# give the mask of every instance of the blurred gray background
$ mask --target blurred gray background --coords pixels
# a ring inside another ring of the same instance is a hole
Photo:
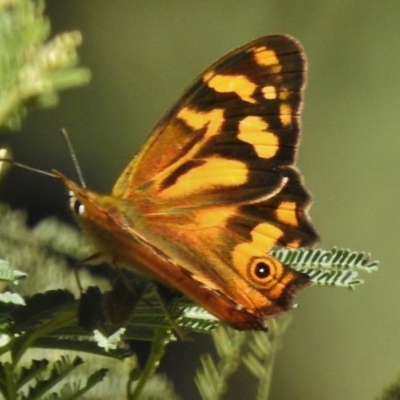
[[[400,199],[400,2],[396,0],[381,2],[358,0],[329,0],[163,1],[49,0],[47,9],[55,32],[77,29],[83,33],[84,43],[80,52],[82,65],[91,68],[93,77],[89,86],[63,93],[57,109],[32,112],[25,122],[22,132],[0,138],[11,145],[18,161],[44,169],[55,168],[74,178],[74,172],[59,133],[61,126],[67,128],[73,141],[89,186],[98,191],[108,192],[119,174],[164,112],[176,101],[189,82],[205,67],[228,51],[256,37],[274,33],[288,33],[299,39],[305,47],[309,63],[308,83],[303,119],[303,138],[298,163],[315,200],[310,213],[322,239],[321,247],[328,249],[335,246],[367,251],[381,261],[380,271],[366,277],[366,284],[353,291],[329,288],[312,288],[299,295],[300,307],[296,310],[275,367],[271,400],[349,400],[374,399],[400,372]],[[51,215],[65,216],[66,209],[64,191],[57,182],[21,171],[13,171],[12,183],[3,197],[19,207],[28,209],[32,221]],[[162,365],[184,399],[196,399],[192,376],[195,367],[199,365],[198,353],[207,349],[208,341],[197,337],[192,342],[172,344]],[[252,399],[252,381],[244,374],[229,399]]]

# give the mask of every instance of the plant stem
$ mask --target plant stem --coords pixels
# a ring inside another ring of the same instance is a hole
[[[164,355],[166,346],[170,342],[171,328],[158,328],[155,335],[154,341],[153,341],[149,357],[143,370],[140,376],[135,385],[133,393],[130,393],[129,387],[131,382],[128,383],[128,400],[136,400],[140,399],[141,392],[145,385],[147,381],[153,374],[157,368],[163,355]]]

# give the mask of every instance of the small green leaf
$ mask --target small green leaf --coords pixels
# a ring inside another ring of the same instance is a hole
[[[8,262],[5,260],[0,259],[0,281],[17,284],[19,280],[26,278],[27,274],[21,271],[11,268]]]
[[[24,305],[26,304],[24,299],[18,293],[8,292],[2,292],[4,293],[0,293],[0,302],[7,303],[9,303],[17,305]]]
[[[31,297],[26,300],[26,306],[17,308],[13,313],[14,323],[14,331],[17,332],[30,330],[42,324],[44,320],[49,320],[54,314],[63,310],[67,307],[72,306],[76,303],[73,295],[68,290],[53,290],[43,293],[39,293]]]
[[[352,288],[365,282],[358,278],[359,272],[372,272],[378,269],[378,261],[370,260],[370,256],[368,253],[343,249],[334,248],[330,250],[301,248],[297,249],[277,248],[270,252],[270,254],[291,267],[310,276],[315,284]]]

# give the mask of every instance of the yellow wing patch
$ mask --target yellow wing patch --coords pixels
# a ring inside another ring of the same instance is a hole
[[[272,158],[279,151],[279,138],[273,133],[267,131],[268,127],[267,123],[263,118],[255,116],[249,116],[240,121],[239,126],[239,132],[237,138],[249,144],[251,144],[259,157],[267,159]]]
[[[277,98],[276,88],[274,86],[270,85],[266,86],[262,89],[263,94],[265,99],[269,100],[273,100]]]
[[[245,162],[214,157],[206,160],[204,164],[195,167],[186,172],[178,177],[175,183],[162,191],[162,197],[175,197],[186,196],[197,192],[211,189],[213,187],[233,187],[246,184],[248,175],[248,169]]]
[[[190,227],[194,230],[212,227],[216,227],[225,228],[228,220],[234,214],[237,209],[237,206],[225,206],[223,207],[209,207],[202,209],[196,210],[194,217],[194,221],[193,226]]]
[[[224,121],[222,109],[215,109],[209,112],[202,112],[186,107],[181,109],[177,115],[178,118],[182,120],[190,127],[196,130],[209,126],[206,135],[208,137],[218,134],[222,125]]]
[[[279,239],[283,234],[282,230],[268,223],[264,222],[257,225],[253,229],[251,233],[252,241],[236,245],[233,251],[232,255],[233,265],[240,271],[253,257],[262,257],[274,246],[275,246]]]
[[[282,67],[276,54],[275,51],[271,50],[264,46],[260,47],[257,47],[253,49],[255,62],[261,66],[270,67],[273,73],[279,73],[282,71]]]
[[[284,88],[280,88],[279,95],[279,99],[284,101],[288,100],[288,99],[290,95],[289,91],[287,90],[289,89]]]
[[[217,92],[222,93],[228,93],[232,92],[237,94],[242,100],[251,103],[256,103],[256,100],[251,97],[256,89],[257,85],[249,80],[245,75],[221,75],[210,72],[204,76],[204,80],[209,87]]]
[[[264,222],[255,226],[251,232],[252,239],[251,243],[255,248],[259,249],[265,253],[278,243],[279,238],[281,238],[283,234],[283,231],[275,226],[266,222]]]
[[[287,104],[286,103],[282,103],[279,108],[279,116],[281,123],[285,126],[290,126],[292,123],[292,111],[291,107]]]
[[[283,201],[276,210],[275,213],[276,218],[281,222],[285,223],[291,226],[296,227],[298,226],[298,221],[296,213],[296,209],[297,207],[295,202],[287,201]]]

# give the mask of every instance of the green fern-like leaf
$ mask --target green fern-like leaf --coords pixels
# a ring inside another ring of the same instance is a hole
[[[359,272],[372,272],[378,270],[378,261],[370,260],[370,255],[364,252],[353,251],[346,249],[342,249],[334,248],[330,250],[314,249],[294,249],[278,248],[271,251],[272,255],[284,263],[299,271],[303,272],[309,275],[314,283],[320,285],[328,285],[353,289],[357,285],[364,283],[364,280],[358,278]]]
[[[101,369],[91,374],[87,379],[86,383],[82,388],[80,382],[75,382],[71,383],[69,382],[65,383],[57,393],[52,393],[48,396],[42,400],[73,400],[78,399],[90,390],[104,379],[107,374],[107,369]]]
[[[41,374],[45,372],[49,364],[48,360],[43,359],[41,360],[32,360],[30,367],[22,367],[20,371],[16,380],[16,389],[19,390],[25,385],[34,379],[37,379]]]
[[[178,324],[184,328],[189,331],[195,331],[199,333],[210,333],[220,325],[220,321],[215,317],[201,307],[194,305],[187,301],[186,307],[184,300],[182,302],[183,309],[180,316],[177,320]]]
[[[272,319],[269,322],[268,327],[269,329],[267,334],[264,332],[249,332],[247,336],[246,351],[243,352],[242,360],[244,364],[258,381],[255,400],[263,400],[267,399],[269,395],[273,368],[277,353],[280,348],[282,341],[282,337],[288,326],[290,321],[290,316],[286,315],[278,320]]]
[[[196,372],[195,381],[197,387],[203,400],[220,400],[227,389],[229,379],[235,373],[239,366],[241,359],[241,352],[246,338],[246,334],[221,325],[220,327],[212,332],[213,339],[219,359],[215,362],[210,354],[201,355],[201,368]]]
[[[240,332],[222,325],[212,333],[219,360],[214,360],[210,354],[206,354],[201,357],[201,369],[197,371],[195,378],[195,382],[203,400],[217,400],[222,399],[227,389],[229,380],[238,370],[240,365],[243,363],[257,380],[258,384],[255,387],[254,393],[249,394],[249,398],[254,398],[258,400],[267,400],[270,389],[273,366],[277,353],[281,345],[282,337],[290,321],[290,316],[285,316],[277,320],[271,319],[268,324],[269,328],[268,332]]]
[[[42,399],[44,395],[45,395],[64,379],[67,376],[80,365],[83,364],[83,360],[76,356],[72,362],[68,356],[65,355],[60,358],[62,359],[56,361],[51,368],[50,375],[48,379],[40,380],[37,381],[36,385],[30,388],[27,395],[22,396],[22,400],[31,400]]]

